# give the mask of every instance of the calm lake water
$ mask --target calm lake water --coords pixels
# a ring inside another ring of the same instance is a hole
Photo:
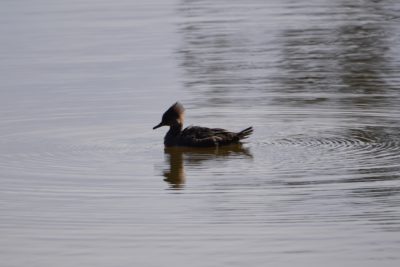
[[[172,0],[130,1],[83,0],[61,1],[40,0],[0,1],[0,258],[2,266],[280,266],[400,266],[400,1],[388,0],[235,1],[221,0],[176,1]],[[167,129],[152,130],[165,110],[178,99],[186,108],[186,123],[190,124],[239,130],[252,125],[256,132],[241,148],[212,150],[163,150],[163,137]]]

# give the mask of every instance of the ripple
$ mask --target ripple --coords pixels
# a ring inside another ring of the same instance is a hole
[[[327,171],[333,174],[338,175],[344,172],[367,172],[371,175],[384,172],[388,175],[394,174],[400,170],[400,140],[397,136],[388,134],[381,136],[369,131],[352,130],[345,134],[335,133],[324,133],[317,136],[297,135],[271,141],[260,144],[268,146],[274,155],[281,153],[279,160],[271,160],[274,163],[273,168],[283,171],[290,169],[297,172],[301,171],[308,172],[318,171],[322,174]]]
[[[154,145],[145,134],[134,134],[131,128],[121,124],[117,129],[113,128],[89,126],[87,127],[73,127],[60,131],[56,131],[50,128],[38,132],[33,130],[17,133],[13,135],[3,137],[0,143],[0,149],[7,152],[0,154],[0,167],[3,174],[12,175],[22,174],[27,175],[39,175],[44,176],[53,175],[81,175],[86,176],[91,174],[96,175],[132,175],[133,171],[129,164],[132,164],[138,160],[137,154],[145,155],[145,152],[153,149]]]

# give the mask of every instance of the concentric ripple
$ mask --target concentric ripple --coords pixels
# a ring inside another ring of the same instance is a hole
[[[296,172],[301,171],[309,172],[316,171],[329,171],[327,172],[338,175],[344,172],[367,172],[372,175],[384,172],[388,175],[394,174],[400,170],[400,140],[397,136],[389,134],[377,134],[372,131],[354,130],[349,130],[346,134],[334,133],[322,133],[317,136],[297,135],[264,143],[273,151],[282,153],[284,158],[279,158],[275,163],[275,168],[282,170],[289,168]]]
[[[0,81],[0,257],[6,266],[159,266],[164,265],[200,267],[210,266],[286,266],[399,266],[400,200],[400,52],[399,1],[256,0],[136,1],[43,1],[1,1]],[[242,149],[235,151],[165,151],[162,142],[166,129],[150,130],[174,101],[181,101],[186,109],[186,124],[237,129],[254,126],[254,132]]]
[[[47,175],[86,175],[90,174],[99,175],[133,175],[129,168],[121,168],[121,164],[128,166],[137,160],[136,153],[142,153],[152,148],[144,134],[133,133],[132,128],[121,125],[118,130],[109,128],[90,127],[72,128],[69,130],[55,132],[51,129],[37,133],[33,131],[27,131],[22,133],[4,137],[0,143],[0,148],[5,152],[0,154],[0,167],[3,174],[12,175],[12,174]]]

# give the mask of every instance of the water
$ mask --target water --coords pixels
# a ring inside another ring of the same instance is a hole
[[[0,5],[0,82],[0,258],[3,266],[158,266],[163,265],[192,266],[319,266],[398,266],[400,259],[400,93],[400,48],[400,4],[395,1],[260,1],[100,1],[39,1],[2,1]],[[166,129],[151,130],[159,121],[164,110],[179,99],[185,106],[187,124],[222,127],[237,131],[252,125],[256,132],[243,146],[236,149],[164,151],[162,139]]]

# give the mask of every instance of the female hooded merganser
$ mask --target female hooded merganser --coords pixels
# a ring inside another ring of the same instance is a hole
[[[164,139],[164,143],[165,147],[173,147],[177,146],[182,147],[213,147],[236,144],[240,143],[240,140],[247,138],[253,131],[252,127],[249,127],[237,133],[228,131],[220,128],[210,128],[195,126],[190,126],[184,129],[183,130],[184,112],[184,108],[178,101],[163,114],[161,123],[160,123],[152,129],[156,129],[163,126],[169,126],[170,128]]]

